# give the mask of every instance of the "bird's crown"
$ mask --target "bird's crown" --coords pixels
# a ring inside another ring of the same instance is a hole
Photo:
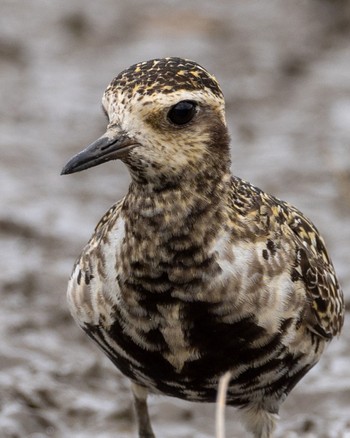
[[[194,61],[175,57],[169,57],[167,58],[155,59],[135,64],[121,72],[110,84],[110,88],[122,90],[124,93],[127,89],[132,96],[136,88],[139,94],[151,96],[156,93],[168,94],[180,90],[187,90],[189,91],[206,89],[219,98],[224,97],[216,78]]]

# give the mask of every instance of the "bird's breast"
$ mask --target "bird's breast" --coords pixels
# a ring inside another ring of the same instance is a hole
[[[123,373],[132,379],[156,391],[193,400],[214,401],[218,376],[230,368],[237,381],[234,403],[244,402],[244,385],[250,381],[254,373],[264,378],[285,358],[292,365],[294,358],[289,351],[289,345],[295,336],[300,309],[305,298],[303,291],[298,291],[291,280],[286,261],[290,248],[286,247],[272,250],[267,258],[265,252],[268,244],[263,241],[250,245],[245,241],[234,239],[230,233],[222,232],[210,238],[204,236],[200,245],[198,235],[193,241],[186,230],[165,237],[131,228],[120,216],[106,237],[103,232],[88,245],[75,268],[68,293],[71,310],[78,322],[100,346]],[[208,388],[202,388],[205,381]]]

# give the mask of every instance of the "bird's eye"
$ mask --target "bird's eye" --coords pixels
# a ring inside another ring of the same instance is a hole
[[[178,125],[184,125],[192,120],[196,112],[196,103],[192,101],[184,100],[171,107],[168,113],[168,118],[173,124]]]

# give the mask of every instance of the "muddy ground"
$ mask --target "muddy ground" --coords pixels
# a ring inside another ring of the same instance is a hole
[[[345,0],[284,1],[280,0],[163,1],[61,0],[1,0],[0,9],[0,259],[1,306],[0,311],[0,438],[74,437],[89,438],[136,437],[128,383],[78,329],[68,313],[65,297],[66,282],[75,258],[90,235],[97,220],[126,190],[130,178],[122,163],[110,163],[70,177],[60,177],[60,170],[69,157],[103,133],[105,121],[100,109],[100,98],[105,87],[118,72],[133,63],[155,57],[174,55],[195,59],[216,75],[222,85],[227,101],[227,115],[232,138],[232,168],[234,173],[293,203],[313,219],[325,237],[348,302],[350,296],[350,2]],[[282,408],[277,438],[350,438],[350,338],[348,321],[339,340],[333,342],[321,361],[297,387]],[[201,438],[214,436],[214,406],[189,404],[177,399],[151,398],[150,407],[157,436],[168,438]],[[234,410],[229,410],[227,422],[228,436],[244,436]]]

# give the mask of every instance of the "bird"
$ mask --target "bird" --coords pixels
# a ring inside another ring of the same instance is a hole
[[[72,174],[112,160],[122,160],[130,172],[130,184],[125,196],[111,207],[98,223],[89,241],[74,265],[67,289],[68,306],[75,321],[130,381],[140,438],[155,438],[146,402],[149,394],[158,394],[196,402],[215,402],[220,378],[229,374],[226,403],[240,411],[247,432],[256,438],[272,438],[280,406],[294,387],[319,360],[326,346],[341,331],[344,317],[344,297],[323,239],[312,222],[294,206],[267,193],[231,173],[230,138],[226,121],[224,95],[215,77],[194,61],[175,57],[148,60],[132,65],[114,78],[103,94],[102,107],[108,119],[107,130],[100,138],[69,160],[61,174]]]

